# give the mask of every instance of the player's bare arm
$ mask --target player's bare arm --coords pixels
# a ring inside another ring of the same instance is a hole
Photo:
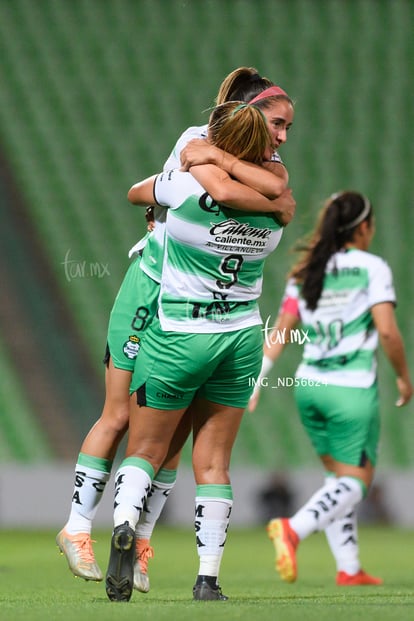
[[[286,189],[288,180],[287,172],[284,166],[278,163],[266,162],[266,166],[261,166],[239,159],[233,155],[211,144],[205,139],[193,139],[187,143],[181,152],[180,156],[183,170],[188,171],[190,167],[205,164],[213,164],[225,171],[234,178],[259,192],[270,199],[275,199]]]
[[[273,213],[283,207],[288,211],[294,212],[295,203],[296,204],[290,189],[284,190],[281,196],[277,199],[270,200],[255,190],[230,177],[225,171],[211,164],[192,167],[189,171],[205,189],[213,199],[227,207],[246,211],[268,213]]]
[[[156,204],[154,196],[154,186],[157,175],[153,175],[133,185],[128,192],[127,199],[132,203],[137,205],[146,206]]]

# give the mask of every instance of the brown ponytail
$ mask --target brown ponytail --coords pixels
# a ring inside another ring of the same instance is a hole
[[[209,141],[216,146],[240,159],[261,164],[266,150],[271,144],[271,137],[264,117],[260,110],[243,102],[227,102],[215,108],[210,116],[208,130]]]
[[[289,273],[296,281],[302,285],[301,294],[309,310],[315,310],[322,292],[326,266],[332,255],[343,248],[346,243],[352,240],[357,226],[364,220],[370,220],[372,216],[372,207],[369,201],[358,192],[347,191],[331,196],[327,201],[319,217],[317,225],[307,244],[301,244],[296,248],[304,253],[302,257]]]
[[[215,101],[217,106],[229,101],[239,101],[248,102],[263,91],[274,84],[269,79],[261,76],[254,67],[240,67],[231,72],[223,81],[220,87]]]

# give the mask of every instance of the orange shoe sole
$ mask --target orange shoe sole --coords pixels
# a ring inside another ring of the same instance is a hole
[[[271,520],[267,526],[268,537],[272,540],[276,553],[275,568],[284,582],[292,583],[296,581],[297,577],[296,549],[299,541],[297,535],[290,527],[288,519],[283,518]]]

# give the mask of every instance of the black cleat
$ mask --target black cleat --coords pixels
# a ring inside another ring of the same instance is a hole
[[[106,577],[106,591],[108,598],[112,601],[129,601],[132,595],[134,580],[135,546],[135,531],[130,527],[128,521],[123,524],[118,526],[114,530],[111,542],[111,546],[110,557]]]
[[[207,579],[203,578],[200,579],[198,578],[196,583],[193,588],[193,599],[196,600],[210,601],[215,600],[225,601],[228,600],[228,597],[222,593],[220,586],[216,584],[212,585]]]

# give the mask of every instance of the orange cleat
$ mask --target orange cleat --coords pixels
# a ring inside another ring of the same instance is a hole
[[[336,578],[336,584],[340,586],[354,586],[375,585],[379,585],[383,584],[383,580],[379,578],[374,577],[368,574],[361,569],[359,572],[353,575],[348,574],[342,571],[338,572]]]
[[[299,537],[290,526],[288,518],[274,519],[269,522],[267,526],[268,537],[272,540],[276,552],[275,567],[282,580],[292,583],[296,580],[297,575],[296,549],[299,542]]]
[[[134,570],[134,588],[139,591],[145,593],[149,592],[150,588],[150,583],[148,575],[148,560],[154,556],[154,552],[148,539],[136,539],[136,558]]]
[[[74,535],[70,534],[63,528],[56,537],[56,543],[62,555],[65,555],[70,569],[74,575],[85,579],[100,582],[103,578],[102,573],[95,559],[92,546],[93,541],[88,533],[82,533]]]

